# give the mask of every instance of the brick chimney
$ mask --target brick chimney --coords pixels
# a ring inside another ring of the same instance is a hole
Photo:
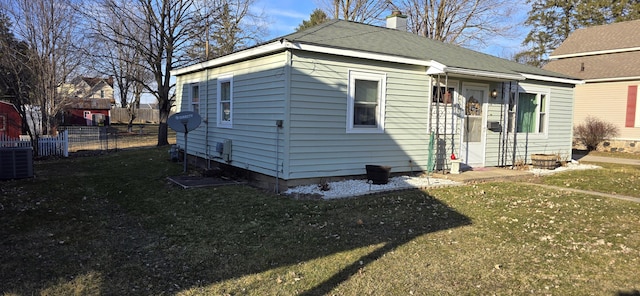
[[[388,28],[395,29],[401,31],[407,31],[407,16],[402,14],[399,10],[394,10],[391,15],[386,18],[386,27]]]

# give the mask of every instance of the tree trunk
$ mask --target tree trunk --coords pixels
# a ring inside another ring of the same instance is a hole
[[[159,111],[159,122],[160,122],[158,130],[158,139],[157,146],[164,146],[169,145],[168,140],[168,129],[167,120],[169,116],[170,108],[171,107],[163,108],[161,107]]]

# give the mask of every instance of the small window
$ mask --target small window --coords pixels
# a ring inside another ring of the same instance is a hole
[[[453,95],[455,90],[452,86],[447,88],[443,87],[433,86],[432,95],[432,103],[437,103],[452,104],[453,100]]]
[[[217,106],[218,126],[223,127],[232,127],[233,117],[233,83],[232,76],[226,76],[218,79],[217,86]]]
[[[190,106],[191,104],[190,110],[194,112],[199,114],[199,103],[200,105],[199,96],[199,84],[195,83],[191,85],[191,101]]]
[[[542,134],[547,132],[548,95],[544,93],[526,92],[521,92],[518,97],[517,110],[517,133],[535,133]]]
[[[386,76],[383,74],[356,72],[350,72],[348,96],[347,132],[353,132],[372,133],[384,131],[384,117]]]
[[[105,94],[104,90],[100,90],[100,98],[104,99],[105,95]]]
[[[5,115],[0,115],[0,131],[6,131],[6,119],[7,119]]]

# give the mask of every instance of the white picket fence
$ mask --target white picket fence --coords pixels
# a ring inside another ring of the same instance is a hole
[[[69,142],[68,131],[61,132],[56,136],[44,135],[37,138],[38,152],[38,156],[58,156],[69,157]],[[29,137],[30,136],[20,136],[20,138],[10,138],[4,135],[0,135],[0,147],[33,147]]]

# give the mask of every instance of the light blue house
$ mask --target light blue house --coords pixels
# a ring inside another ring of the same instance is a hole
[[[188,155],[252,172],[254,180],[264,187],[276,188],[276,178],[282,191],[293,185],[316,182],[321,179],[363,175],[367,164],[390,165],[393,172],[429,171],[430,162],[439,170],[448,171],[452,153],[468,168],[511,165],[530,162],[530,154],[544,153],[570,157],[572,143],[572,115],[574,86],[581,81],[566,76],[425,38],[400,30],[338,20],[333,20],[312,28],[285,36],[235,53],[173,71],[177,81],[177,103],[181,111],[197,111],[205,121],[199,128],[189,133]],[[391,18],[388,23],[404,25],[403,20]],[[184,148],[183,135],[178,135],[178,144]]]

